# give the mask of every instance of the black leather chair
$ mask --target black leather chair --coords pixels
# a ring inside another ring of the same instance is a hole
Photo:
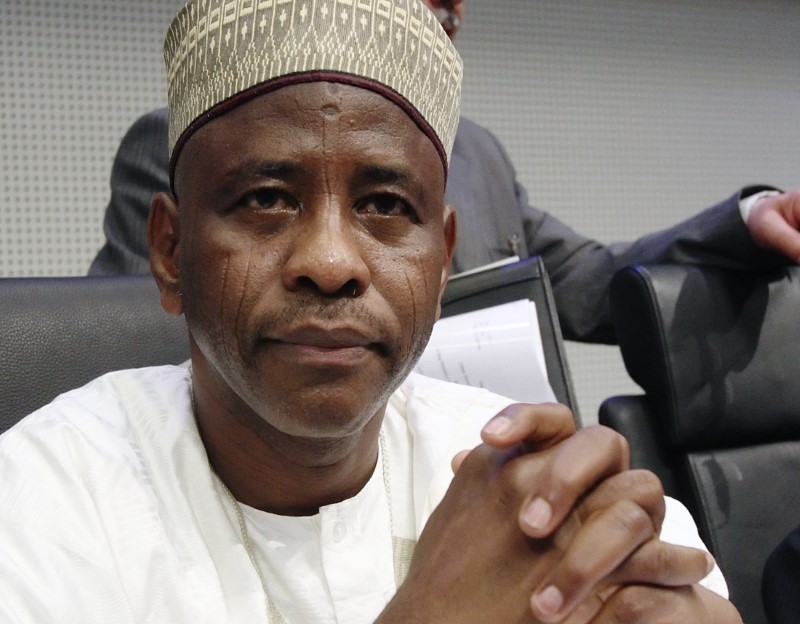
[[[706,267],[678,266],[638,266],[621,270],[611,283],[611,307],[620,346],[628,373],[646,391],[643,396],[609,398],[601,406],[599,420],[629,437],[633,464],[653,470],[663,478],[667,492],[683,501],[693,514],[702,535],[727,578],[732,599],[748,624],[766,623],[760,596],[760,580],[765,560],[777,543],[800,522],[800,394],[800,267],[761,273],[744,273]]]
[[[160,306],[157,288],[152,277],[146,276],[96,277],[21,278],[0,278],[0,433],[64,391],[81,386],[97,376],[112,370],[159,364],[179,363],[189,358],[188,337],[183,319],[169,317]]]

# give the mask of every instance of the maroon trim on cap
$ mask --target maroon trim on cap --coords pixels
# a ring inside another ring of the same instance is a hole
[[[443,144],[431,126],[417,110],[402,96],[387,86],[366,78],[340,72],[322,70],[289,74],[258,84],[244,91],[240,92],[221,102],[199,116],[182,132],[175,145],[170,159],[169,176],[171,189],[174,195],[174,173],[178,157],[188,139],[201,127],[210,121],[241,104],[261,95],[291,85],[314,82],[332,82],[350,85],[366,89],[378,93],[404,110],[415,123],[432,142],[438,153],[443,165],[446,184],[448,171],[447,158]]]

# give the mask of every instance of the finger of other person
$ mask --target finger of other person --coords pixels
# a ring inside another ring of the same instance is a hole
[[[786,256],[796,263],[800,263],[800,203],[800,189],[791,192],[762,199],[751,210],[747,224],[753,238],[760,246],[776,251]]]

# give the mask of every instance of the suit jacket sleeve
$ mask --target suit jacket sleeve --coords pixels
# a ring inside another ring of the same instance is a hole
[[[561,327],[565,338],[592,342],[615,343],[608,298],[608,287],[615,272],[625,266],[640,263],[694,263],[741,269],[750,269],[784,264],[786,259],[756,247],[740,216],[738,199],[762,187],[743,189],[722,202],[673,227],[643,237],[631,243],[604,244],[581,235],[555,217],[530,205],[525,189],[517,181],[514,169],[502,145],[489,131],[462,117],[457,133],[449,174],[446,199],[457,207],[459,237],[454,260],[454,272],[498,260],[515,252],[521,257],[541,255],[552,282]]]
[[[764,608],[770,624],[797,624],[800,620],[800,563],[800,527],[798,527],[783,540],[768,558],[762,579],[762,593]]]
[[[113,163],[110,182],[111,196],[105,214],[103,227],[106,238],[106,242],[90,265],[89,275],[145,274],[150,272],[146,225],[152,197],[156,192],[169,190],[168,164],[167,109],[160,109],[147,114],[136,121],[123,138]]]

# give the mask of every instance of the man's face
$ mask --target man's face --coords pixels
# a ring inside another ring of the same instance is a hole
[[[450,39],[454,39],[458,31],[463,15],[463,0],[421,0],[435,15]]]
[[[174,252],[179,275],[172,303],[184,311],[192,338],[193,353],[212,374],[214,391],[234,413],[253,413],[284,434],[307,437],[335,437],[356,431],[381,409],[423,350],[440,308],[438,304],[454,242],[454,216],[443,205],[444,179],[442,163],[431,141],[402,110],[379,95],[356,87],[327,83],[313,83],[282,88],[241,105],[203,126],[188,140],[177,163],[175,183],[178,204],[180,240]]]

